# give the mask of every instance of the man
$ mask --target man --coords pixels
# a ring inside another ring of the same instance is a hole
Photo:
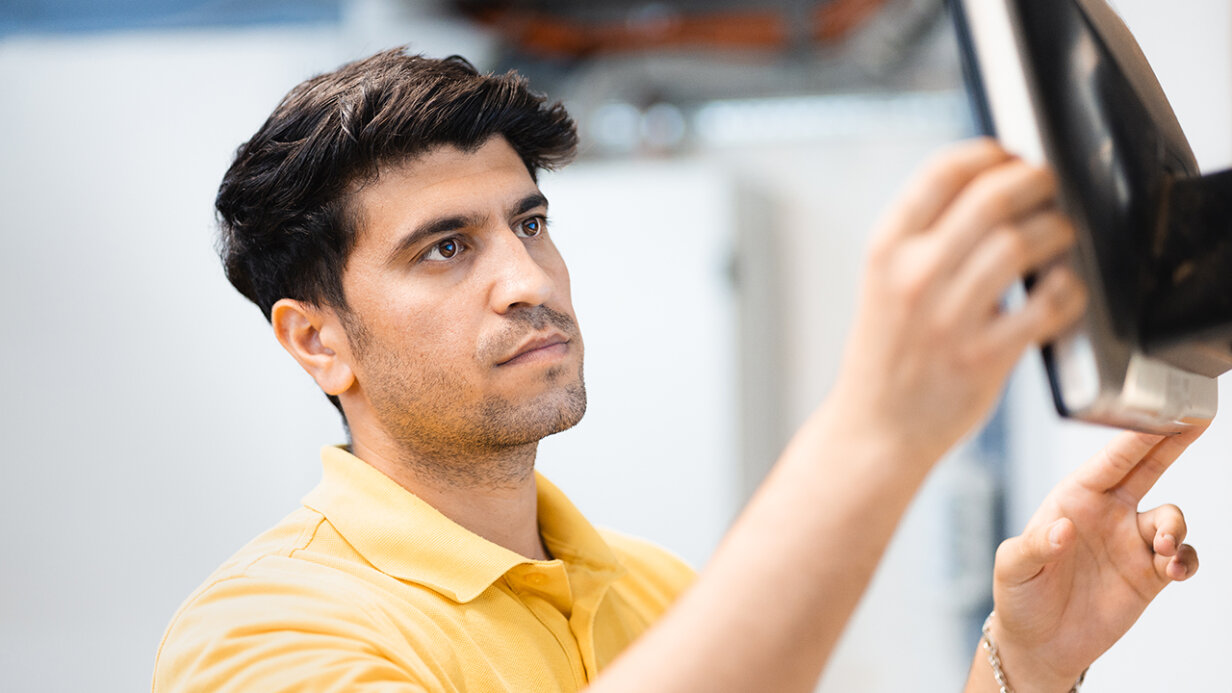
[[[1083,311],[1084,291],[1063,269],[1043,269],[1072,242],[1073,228],[1052,208],[1053,180],[986,141],[958,146],[925,170],[886,218],[870,252],[861,303],[839,384],[801,429],[700,577],[663,551],[633,539],[596,531],[533,467],[538,440],[576,424],[585,409],[581,340],[570,299],[569,275],[546,230],[547,201],[534,183],[537,170],[566,163],[577,143],[573,125],[559,105],[548,107],[515,76],[482,76],[462,59],[428,60],[395,49],[296,86],[237,156],[218,194],[227,277],[269,317],[277,339],[339,407],[350,429],[350,445],[324,450],[325,479],[298,510],[225,563],[177,612],[159,649],[154,691],[493,691],[652,690],[811,691],[908,503],[937,459],[987,415],[1013,364],[1027,347],[1057,335]],[[1138,514],[1140,497],[1201,430],[1166,438],[1127,433],[1053,492],[1023,534],[997,552],[996,616],[989,623],[990,660],[977,653],[967,691],[998,690],[998,675],[1018,691],[1067,691],[1169,581],[1187,578],[1198,566],[1180,512],[1173,505]],[[1044,274],[1021,311],[998,310],[1003,290],[1029,270]]]

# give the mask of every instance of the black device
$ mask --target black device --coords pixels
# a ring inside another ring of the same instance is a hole
[[[1059,203],[1079,231],[1075,248],[1066,259],[1088,287],[1090,302],[1086,315],[1074,329],[1043,349],[1054,401],[1061,415],[1122,427],[1157,432],[1176,431],[1194,421],[1213,418],[1217,408],[1216,377],[1232,367],[1232,170],[1202,176],[1187,140],[1150,65],[1127,27],[1105,0],[948,0],[957,30],[966,80],[978,126],[1024,159],[1052,167],[1060,183]]]

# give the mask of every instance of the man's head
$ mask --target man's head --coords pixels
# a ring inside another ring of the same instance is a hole
[[[285,297],[344,310],[347,304],[340,280],[355,239],[354,191],[379,173],[381,167],[397,163],[444,144],[471,151],[499,133],[513,147],[534,179],[539,169],[565,165],[575,153],[577,138],[574,124],[560,104],[549,106],[514,73],[497,76],[479,74],[472,65],[457,55],[440,61],[406,54],[400,48],[342,66],[337,70],[309,79],[290,91],[254,136],[240,147],[215,199],[222,226],[220,251],[229,281],[269,317],[274,302]]]
[[[430,60],[394,49],[304,82],[290,92],[254,137],[241,146],[216,198],[222,224],[221,253],[229,280],[270,319],[280,340],[339,406],[340,394],[352,423],[359,412],[397,435],[430,436],[438,443],[452,435],[502,445],[560,430],[577,421],[585,407],[581,379],[581,343],[570,302],[568,274],[545,231],[546,204],[535,184],[537,170],[566,164],[576,149],[575,127],[560,105],[549,106],[516,75],[482,76],[463,59]],[[534,340],[568,342],[505,362]]]

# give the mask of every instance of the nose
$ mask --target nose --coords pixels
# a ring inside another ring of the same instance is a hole
[[[548,301],[554,290],[554,281],[534,257],[520,238],[511,232],[499,233],[491,257],[493,265],[488,276],[492,277],[490,292],[490,302],[493,310],[501,314],[518,307],[528,307],[542,305]]]

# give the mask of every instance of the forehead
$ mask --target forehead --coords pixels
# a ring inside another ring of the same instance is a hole
[[[523,161],[503,137],[494,136],[472,152],[449,145],[439,146],[406,161],[383,167],[376,178],[361,186],[351,199],[359,218],[360,241],[377,239],[408,230],[419,223],[443,216],[485,214],[536,191],[537,187]]]

